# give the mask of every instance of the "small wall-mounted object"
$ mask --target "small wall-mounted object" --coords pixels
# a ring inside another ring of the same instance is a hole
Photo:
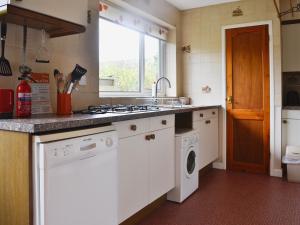
[[[191,53],[191,45],[187,45],[182,47],[182,51],[186,53]]]
[[[202,89],[202,93],[210,93],[212,89],[207,85],[205,86],[203,86]]]
[[[88,10],[87,15],[87,23],[90,24],[91,24],[92,20],[92,11],[90,10]]]
[[[232,16],[234,17],[243,16],[243,12],[241,8],[238,6],[234,11],[233,9]]]

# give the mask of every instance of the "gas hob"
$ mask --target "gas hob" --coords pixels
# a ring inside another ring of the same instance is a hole
[[[159,111],[160,109],[158,106],[154,105],[100,105],[98,106],[90,106],[86,109],[74,112],[74,113],[79,114],[92,114],[90,115],[99,114],[114,113],[125,114],[143,112],[148,112]]]

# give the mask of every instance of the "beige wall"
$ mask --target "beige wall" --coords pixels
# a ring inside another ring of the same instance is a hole
[[[98,49],[98,0],[89,0],[89,7],[92,11],[92,24],[88,25],[86,33],[74,36],[53,39],[51,42],[55,57],[52,64],[59,68],[66,73],[71,70],[74,63],[79,63],[87,67],[88,71],[87,78],[87,86],[80,87],[80,91],[73,95],[73,109],[79,109],[89,106],[87,105],[99,104],[100,102],[105,104],[116,103],[120,102],[125,103],[131,99],[99,99],[98,86],[98,68],[99,64]],[[174,26],[178,26],[179,28],[175,32],[180,32],[180,12],[177,9],[163,1],[152,0],[146,1],[142,1],[126,0],[129,4],[142,10]],[[55,89],[53,89],[52,99],[55,104]],[[177,43],[180,39],[178,41],[175,34],[175,40],[174,38],[170,41]],[[172,37],[175,31],[171,32]],[[178,67],[179,72],[182,67]],[[182,65],[179,62],[178,65]]]
[[[292,24],[290,25],[283,25],[282,28],[282,58],[283,66],[282,70],[285,72],[298,71],[300,71],[300,41],[299,43],[300,37],[300,24]]]
[[[286,11],[290,9],[290,0],[280,0],[280,4],[279,9],[280,7],[280,12],[282,12]],[[296,12],[293,14],[288,14],[282,17],[281,19],[283,20],[287,20],[300,19],[300,12]],[[293,6],[297,6],[296,5],[298,1],[299,0],[291,0]]]
[[[272,0],[242,0],[244,1],[234,3],[218,5],[185,11],[182,14],[182,45],[190,44],[192,49],[192,54],[183,53],[183,63],[184,83],[183,88],[185,94],[193,98],[193,103],[203,105],[221,103],[222,86],[221,81],[222,49],[221,30],[222,26],[259,21],[272,20],[273,24],[274,52],[276,88],[277,99],[276,104],[281,105],[280,95],[281,91],[280,83],[281,75],[280,40],[280,25]],[[244,16],[238,17],[232,17],[232,11],[239,5],[244,12]],[[212,89],[211,93],[202,93],[201,87],[209,85]]]
[[[292,24],[288,25],[282,25],[282,65],[282,69],[284,72],[293,71],[300,71],[299,61],[300,53],[299,51],[300,49],[299,39],[300,35],[300,24]],[[291,13],[286,15],[281,18],[283,21],[287,20],[291,20],[300,19],[300,12],[296,12],[293,14]],[[286,11],[290,9],[290,0],[280,0],[280,10],[281,12]],[[292,0],[292,5],[295,7],[298,1],[296,0]]]
[[[271,20],[273,25],[274,71],[275,95],[275,104],[277,108],[271,109],[276,112],[274,120],[280,121],[281,103],[281,51],[280,28],[280,23],[272,0],[243,0],[243,1],[206,7],[184,11],[182,14],[182,45],[191,45],[192,54],[184,53],[183,58],[183,88],[184,94],[192,98],[193,104],[200,105],[225,104],[225,96],[223,96],[222,91],[225,86],[222,82],[222,26],[246,23]],[[281,141],[281,127],[279,121],[272,130],[276,133],[274,137],[278,141],[272,146],[274,153],[272,163],[272,168],[280,170],[281,166],[280,160],[281,156],[280,139]],[[222,112],[220,119],[220,143],[224,143],[225,139],[224,134],[224,125],[223,121],[224,115]],[[245,15],[238,17],[232,17],[232,11],[239,6],[243,11]],[[211,93],[203,93],[201,88],[208,85],[211,89]],[[220,152],[221,157],[220,162],[225,156],[225,150],[221,147]]]
[[[168,96],[179,96],[183,95],[182,75],[181,60],[181,28],[181,14],[179,10],[167,2],[162,0],[123,0],[126,2],[164,21],[176,27],[176,30],[170,30],[167,51],[169,51],[169,59],[167,63],[167,72],[166,76],[171,80],[172,85],[177,88],[173,88],[167,91]],[[176,66],[174,64],[176,58]]]
[[[56,107],[56,88],[53,76],[53,71],[56,67],[62,72],[66,74],[71,72],[76,63],[80,64],[88,69],[87,78],[87,85],[80,87],[80,91],[74,93],[72,97],[73,109],[81,109],[90,105],[104,103],[115,103],[120,100],[103,99],[99,100],[98,87],[98,67],[99,63],[98,48],[98,0],[89,0],[89,7],[92,11],[92,24],[88,24],[86,33],[65,37],[50,39],[48,45],[51,52],[51,64],[39,64],[35,63],[35,56],[40,43],[40,32],[35,30],[28,30],[28,48],[27,63],[32,67],[35,72],[45,72],[50,73],[51,83],[51,97],[54,111]],[[15,89],[17,83],[18,67],[21,61],[22,31],[22,27],[9,24],[8,29],[6,55],[13,67],[14,76],[8,78],[0,77],[0,88],[10,88]],[[180,27],[180,13],[177,9],[163,1],[157,1],[153,0],[147,1],[140,1],[128,0],[128,3],[145,11],[150,14],[163,20],[172,25]],[[175,45],[180,40],[172,38]],[[178,71],[180,71],[180,57],[178,60]],[[176,32],[180,32],[180,29],[176,29]],[[173,37],[177,35],[172,34]]]

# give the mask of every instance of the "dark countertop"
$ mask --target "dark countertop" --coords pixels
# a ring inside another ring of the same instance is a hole
[[[95,126],[110,123],[129,120],[152,117],[166,115],[188,112],[219,107],[219,105],[215,105],[211,106],[187,106],[180,108],[163,108],[159,111],[145,112],[130,113],[126,114],[118,113],[110,113],[98,115],[88,115],[76,114],[69,116],[57,116],[56,114],[33,116],[27,119],[0,119],[0,130],[13,131],[20,132],[29,133],[33,134],[38,133],[50,132],[63,130],[81,128]]]
[[[286,110],[300,110],[300,106],[285,106],[281,109]]]

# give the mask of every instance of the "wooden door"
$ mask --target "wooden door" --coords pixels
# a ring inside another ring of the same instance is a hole
[[[242,28],[232,29],[226,31],[226,56],[227,86],[227,166],[229,170],[235,170],[262,173],[269,173],[270,152],[269,141],[270,102],[269,89],[269,44],[268,25]]]

